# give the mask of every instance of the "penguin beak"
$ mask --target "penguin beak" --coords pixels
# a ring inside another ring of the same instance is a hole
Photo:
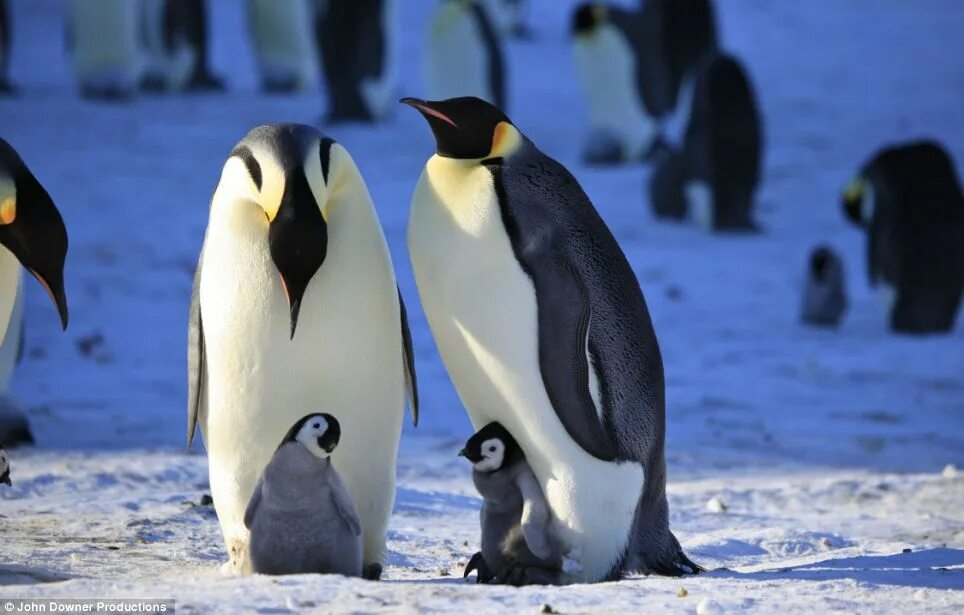
[[[842,204],[847,218],[856,225],[862,226],[866,223],[862,218],[862,203],[864,192],[864,182],[859,178],[852,181],[846,188],[842,196]]]
[[[0,222],[0,244],[10,250],[22,265],[35,277],[50,297],[57,309],[63,329],[67,328],[69,316],[64,285],[64,268],[68,246],[67,232],[60,214],[45,190],[32,177],[24,180],[20,192],[19,204],[10,199],[3,204],[5,213]]]
[[[269,246],[272,259],[278,270],[290,313],[290,338],[294,337],[303,298],[309,282],[326,259],[328,241],[327,226],[302,169],[296,169],[286,179],[285,190],[276,215],[269,224]]]
[[[467,457],[468,453],[468,452],[467,448],[464,448],[458,452],[458,456],[463,457]]]

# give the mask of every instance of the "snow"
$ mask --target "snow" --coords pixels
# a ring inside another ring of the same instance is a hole
[[[22,97],[0,100],[0,134],[16,147],[58,203],[72,236],[66,276],[72,325],[61,335],[50,301],[36,284],[29,284],[27,356],[15,379],[15,392],[28,403],[39,446],[11,451],[13,488],[0,490],[0,597],[174,597],[182,612],[397,611],[539,611],[545,603],[558,612],[680,612],[964,611],[964,473],[964,354],[964,317],[951,335],[916,338],[888,334],[879,299],[865,281],[862,234],[845,222],[837,204],[839,191],[873,150],[887,142],[936,135],[950,148],[960,172],[964,154],[964,5],[957,0],[931,2],[732,0],[718,4],[724,44],[744,59],[757,86],[766,123],[766,181],[759,195],[760,237],[723,237],[653,221],[644,198],[646,169],[591,170],[578,163],[588,115],[576,85],[566,33],[570,2],[533,2],[535,41],[509,43],[510,116],[536,143],[573,170],[623,246],[641,281],[660,339],[667,375],[667,450],[672,527],[691,557],[712,571],[694,578],[637,577],[617,583],[559,588],[481,587],[461,581],[461,568],[478,546],[478,500],[465,462],[455,456],[471,429],[444,371],[419,305],[405,246],[408,201],[433,141],[421,117],[402,107],[385,126],[333,126],[328,132],[351,151],[373,194],[409,308],[423,405],[420,427],[405,427],[386,581],[377,584],[335,577],[231,578],[217,572],[224,557],[213,509],[198,504],[208,489],[203,450],[184,451],[186,313],[192,275],[206,220],[207,204],[227,153],[251,126],[272,121],[316,122],[323,110],[319,93],[283,98],[258,95],[240,2],[213,2],[213,64],[233,85],[226,96],[142,98],[129,105],[94,104],[77,99],[62,47],[62,2],[14,0],[13,78]],[[808,330],[797,319],[808,250],[820,242],[834,246],[846,261],[851,307],[839,331]],[[421,39],[433,0],[397,2],[399,95],[420,95]]]

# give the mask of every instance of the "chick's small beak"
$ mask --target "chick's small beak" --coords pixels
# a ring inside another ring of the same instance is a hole
[[[458,453],[458,456],[463,457],[467,457],[467,454],[468,452],[466,448],[462,448]]]

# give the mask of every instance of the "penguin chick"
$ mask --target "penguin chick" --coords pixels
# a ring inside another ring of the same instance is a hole
[[[847,302],[843,264],[839,256],[827,246],[819,246],[812,251],[809,261],[802,308],[802,321],[809,325],[837,327],[847,307]]]
[[[262,474],[245,511],[244,522],[250,533],[250,561],[254,572],[275,575],[311,573],[326,573],[357,577],[362,575],[362,548],[361,525],[348,490],[329,458],[340,440],[340,424],[330,413],[305,415],[290,429]]]
[[[5,484],[11,487],[12,483],[10,477],[10,468],[7,454],[2,444],[0,444],[0,484]]]
[[[478,569],[478,583],[502,583],[516,585],[541,584],[560,584],[563,580],[563,573],[579,571],[576,561],[564,556],[561,541],[553,530],[551,511],[537,480],[516,440],[501,424],[492,421],[471,437],[459,454],[469,460],[473,467],[473,481],[484,502],[481,512],[482,550],[474,555],[465,569],[464,576]]]

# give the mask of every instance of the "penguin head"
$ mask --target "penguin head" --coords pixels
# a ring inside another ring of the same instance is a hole
[[[858,177],[851,181],[845,189],[842,195],[842,204],[846,217],[853,223],[858,226],[866,226],[869,222],[872,215],[872,196],[868,193],[872,192],[866,180],[862,177]]]
[[[832,249],[825,245],[821,245],[813,249],[810,257],[809,268],[810,277],[815,280],[821,282],[825,282],[832,276],[839,275],[842,268],[842,264],[839,258]]]
[[[323,459],[327,459],[335,449],[340,439],[340,425],[336,418],[327,413],[319,413],[305,416],[295,423],[286,435],[279,447],[291,442],[297,442],[303,445],[316,457]]]
[[[30,171],[15,150],[4,140],[0,138],[0,244],[10,251],[27,270],[39,281],[53,301],[59,314],[62,326],[65,330],[68,322],[68,309],[64,286],[64,268],[68,246],[67,232],[60,214],[49,195]]]
[[[599,25],[605,23],[608,18],[608,9],[606,5],[596,2],[587,2],[578,6],[574,12],[572,20],[571,33],[573,37],[587,36],[593,33]]]
[[[463,456],[471,462],[474,470],[481,472],[494,472],[511,465],[523,457],[522,450],[512,435],[500,424],[495,421],[485,426],[470,438],[463,449],[459,452],[459,456]]]
[[[300,307],[309,283],[321,267],[327,257],[330,205],[337,196],[351,191],[340,190],[347,183],[362,180],[345,149],[312,127],[294,124],[272,124],[255,128],[233,149],[225,165],[215,196],[245,205],[255,204],[264,220],[266,240],[290,309],[291,338],[295,335]]]
[[[12,485],[10,477],[10,472],[9,463],[6,452],[2,445],[0,445],[0,484]]]
[[[433,132],[437,143],[437,154],[442,157],[465,160],[492,160],[509,155],[517,148],[522,139],[521,134],[499,108],[477,97],[462,97],[438,101],[428,101],[405,97],[400,102],[413,107],[423,115]]]

